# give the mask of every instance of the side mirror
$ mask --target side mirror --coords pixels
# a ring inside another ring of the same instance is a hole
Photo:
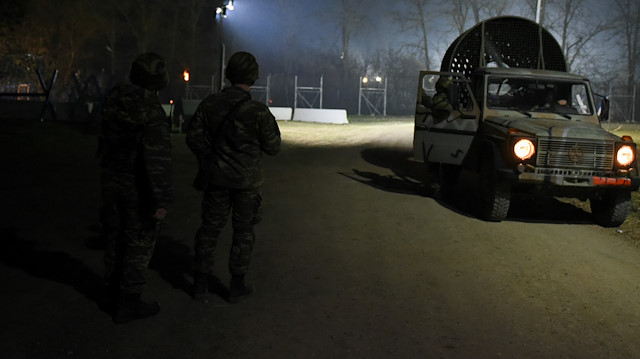
[[[605,122],[609,120],[610,99],[606,97],[604,97],[600,103],[598,110],[598,117],[600,122]]]

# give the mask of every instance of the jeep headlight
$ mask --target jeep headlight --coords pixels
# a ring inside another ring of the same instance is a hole
[[[521,160],[526,160],[531,158],[535,153],[535,146],[531,140],[527,139],[519,139],[515,144],[513,148],[514,154]]]
[[[631,146],[627,145],[622,145],[624,146],[619,147],[616,154],[616,160],[619,165],[623,167],[626,167],[632,164],[634,160],[635,156],[634,150]]]

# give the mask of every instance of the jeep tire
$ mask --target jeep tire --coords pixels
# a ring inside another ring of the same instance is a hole
[[[459,165],[447,164],[440,164],[438,173],[439,193],[439,197],[444,200],[451,199],[456,189],[459,179],[461,171],[461,167]]]
[[[479,183],[480,187],[478,190],[479,197],[478,204],[478,214],[481,219],[494,222],[499,222],[506,218],[509,210],[511,195],[510,186],[507,181],[499,179],[492,161],[485,159],[482,164]]]
[[[630,212],[631,204],[631,195],[630,191],[622,190],[605,190],[607,191],[598,192],[590,198],[590,205],[592,214],[596,223],[604,227],[616,227],[621,225],[625,220]]]

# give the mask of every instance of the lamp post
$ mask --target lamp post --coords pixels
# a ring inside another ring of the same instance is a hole
[[[225,4],[224,2],[216,8],[216,17],[219,17],[220,25],[220,32],[219,32],[221,48],[220,69],[220,89],[224,88],[225,75],[224,77],[225,63],[225,52],[226,50],[224,42],[223,21],[227,16],[227,10],[232,11],[235,9],[234,0],[230,0]]]
[[[187,98],[188,99],[190,95],[189,92],[189,87],[190,75],[189,70],[190,69],[186,68],[185,69],[183,72],[183,79],[185,83],[185,98]]]

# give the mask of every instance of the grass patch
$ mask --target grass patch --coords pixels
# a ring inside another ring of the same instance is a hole
[[[410,122],[414,120],[414,116],[382,116],[360,115],[348,115],[348,119],[351,124],[356,123],[367,123],[388,122]]]

